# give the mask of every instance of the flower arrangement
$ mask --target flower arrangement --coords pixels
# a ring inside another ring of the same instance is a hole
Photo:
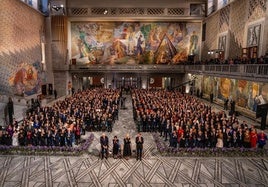
[[[247,148],[178,148],[168,147],[159,137],[156,133],[155,134],[154,132],[153,137],[155,141],[157,149],[162,156],[167,156],[188,157],[222,157],[220,156],[227,157],[245,157],[243,156],[250,157],[264,157],[268,156],[268,151],[267,149]]]
[[[89,147],[92,143],[94,139],[94,135],[92,132],[86,140],[77,147],[71,147],[63,146],[65,147],[55,146],[12,146],[0,145],[0,154],[10,155],[12,154],[35,155],[51,155],[70,156],[78,156],[84,154],[82,153],[86,153]]]

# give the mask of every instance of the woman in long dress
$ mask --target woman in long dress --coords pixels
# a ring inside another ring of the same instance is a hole
[[[18,146],[18,134],[19,134],[17,130],[15,130],[12,137],[12,145],[14,146]]]
[[[118,136],[114,136],[113,143],[113,158],[117,158],[118,154],[119,154],[119,150],[120,146],[119,141],[117,137]]]
[[[131,139],[130,138],[128,133],[124,139],[124,146],[123,151],[123,155],[127,160],[131,155]]]
[[[223,148],[223,135],[222,130],[218,130],[220,131],[216,134],[218,134],[217,137],[217,142],[216,147],[219,148]]]

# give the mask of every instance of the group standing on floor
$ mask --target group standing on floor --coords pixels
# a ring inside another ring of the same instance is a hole
[[[101,147],[100,152],[101,159],[106,158],[106,160],[111,153],[113,157],[113,158],[117,159],[118,158],[125,158],[127,161],[132,155],[132,146],[131,139],[128,133],[123,140],[123,146],[121,146],[120,142],[117,136],[114,136],[113,140],[112,141],[112,151],[109,150],[109,138],[105,135],[107,134],[103,133],[100,138],[100,143]],[[142,160],[143,150],[144,139],[140,132],[138,134],[135,139],[136,149],[136,159],[138,160]]]
[[[249,125],[246,121],[240,122],[234,113],[228,116],[224,111],[216,111],[211,108],[211,106],[207,105],[197,98],[187,94],[182,93],[178,91],[156,90],[146,90],[134,89],[132,92],[132,98],[134,118],[137,125],[137,130],[141,132],[158,132],[161,138],[162,136],[165,141],[169,141],[169,146],[174,148],[178,147],[185,148],[220,148],[224,147],[229,148],[233,147],[236,148],[257,148],[255,147],[263,148],[267,140],[267,136],[264,131],[257,132],[257,130],[254,125]]]
[[[134,118],[139,132],[158,132],[164,141],[169,141],[169,146],[173,147],[192,148],[196,147],[201,148],[220,148],[224,147],[263,148],[267,140],[267,136],[264,131],[257,132],[256,128],[244,121],[241,123],[235,115],[228,116],[224,111],[214,111],[211,107],[202,102],[197,98],[177,91],[133,89],[131,91]],[[122,90],[118,89],[111,89],[95,88],[86,90],[79,91],[61,101],[57,101],[51,106],[37,106],[28,111],[21,124],[10,118],[9,123],[5,128],[0,127],[0,144],[4,145],[23,146],[72,146],[81,142],[81,135],[85,134],[85,131],[106,131],[111,132],[114,124],[118,117],[119,107],[121,98],[121,107],[124,106],[125,99],[122,100]],[[127,134],[123,141],[123,148],[121,145],[118,137],[114,136],[112,152],[115,158],[120,157],[120,153],[127,159],[132,156],[131,138]],[[144,138],[139,134],[135,140],[138,161],[142,156]],[[101,142],[102,146],[101,151],[103,157],[108,154],[109,139],[101,138]],[[13,115],[12,100],[10,100],[10,114]]]

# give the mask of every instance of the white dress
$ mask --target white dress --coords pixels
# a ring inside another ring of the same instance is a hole
[[[219,138],[217,138],[217,142],[216,147],[218,148],[222,148],[223,146],[223,139]]]
[[[12,145],[14,146],[18,146],[18,132],[14,132],[12,138]]]

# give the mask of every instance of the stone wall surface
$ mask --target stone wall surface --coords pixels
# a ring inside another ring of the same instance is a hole
[[[41,37],[44,31],[44,18],[42,14],[20,1],[16,0],[1,0],[0,13],[1,20],[0,23],[0,95],[14,95],[18,94],[20,95],[24,93],[28,95],[37,94],[40,90],[40,86],[45,80],[45,76],[42,72],[42,66],[41,62],[42,58],[41,49]]]
[[[236,0],[209,16],[204,22],[206,25],[206,39],[203,43],[202,55],[202,59],[208,59],[212,57],[207,54],[209,50],[217,49],[217,44],[219,35],[224,32],[228,32],[227,42],[228,44],[225,53],[228,54],[227,58],[235,58],[242,55],[242,48],[247,48],[247,38],[248,26],[255,22],[265,19],[267,4],[265,0],[258,0],[260,1],[250,0],[247,1],[243,0]],[[262,49],[262,45],[265,45],[266,42],[261,40],[258,47],[263,50],[259,50],[259,56],[264,55],[263,53],[267,50],[266,49]],[[260,38],[264,38],[266,40],[267,37],[264,37],[265,31],[262,30],[260,34]]]

